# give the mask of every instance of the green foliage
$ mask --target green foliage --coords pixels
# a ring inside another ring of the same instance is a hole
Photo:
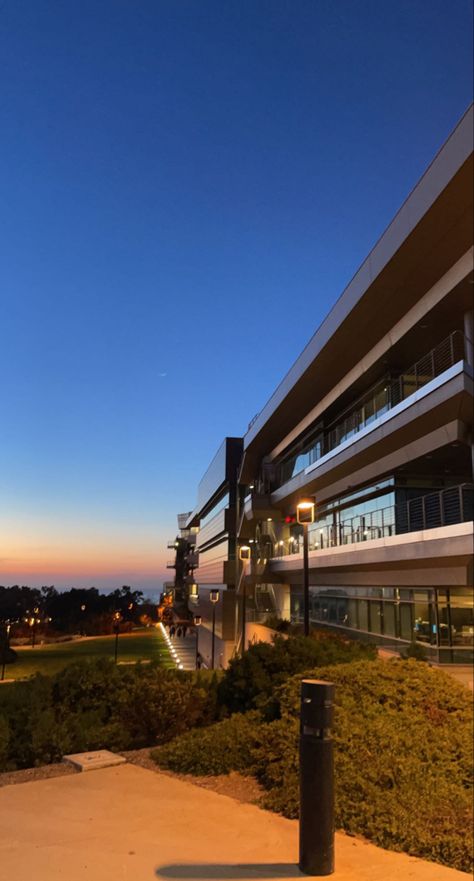
[[[73,664],[52,677],[38,675],[29,681],[4,686],[0,693],[0,770],[21,768],[58,761],[64,754],[102,748],[124,750],[162,743],[186,731],[189,727],[207,724],[215,719],[217,681],[215,677],[165,669],[155,664],[123,668],[106,659]]]
[[[198,776],[209,775],[226,774],[233,770],[244,772],[250,767],[253,748],[258,746],[268,726],[262,723],[260,713],[253,711],[244,715],[238,714],[202,730],[191,730],[175,740],[152,751],[151,755],[160,767],[183,773],[190,773]]]
[[[291,637],[287,639],[277,636],[271,644],[261,642],[250,646],[241,658],[232,659],[220,682],[218,690],[218,703],[231,713],[247,711],[251,709],[263,710],[267,719],[278,718],[279,708],[278,701],[275,697],[275,691],[289,676],[320,665],[344,663],[363,658],[370,659],[376,657],[376,650],[371,646],[344,639],[336,635],[319,632],[314,634],[311,638],[299,637]]]
[[[470,833],[472,826],[472,705],[470,693],[446,674],[412,660],[353,662],[306,671],[307,676],[330,680],[336,683],[335,747],[336,825],[351,834],[363,835],[378,845],[449,865],[464,871],[470,871],[472,860]],[[164,767],[196,774],[214,774],[243,769],[254,774],[265,789],[264,806],[291,818],[298,817],[298,725],[301,675],[290,678],[279,690],[278,699],[282,718],[265,724],[259,714],[236,715],[201,732],[191,732],[156,751],[155,759]]]

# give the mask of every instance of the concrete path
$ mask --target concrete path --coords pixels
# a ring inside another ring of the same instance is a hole
[[[306,877],[297,870],[297,823],[193,785],[130,765],[4,787],[0,791],[0,877],[14,881],[153,881],[157,879],[177,879],[181,881],[215,881],[258,879],[277,881]],[[385,851],[338,833],[336,844],[337,867],[333,881],[465,881],[471,876],[404,855]]]

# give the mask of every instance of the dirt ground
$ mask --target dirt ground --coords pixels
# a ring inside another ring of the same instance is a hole
[[[200,777],[184,774],[178,774],[159,768],[155,762],[150,758],[150,748],[121,752],[129,763],[157,773],[165,774],[169,776],[233,798],[240,802],[247,803],[256,803],[264,791],[253,778],[234,772],[227,775]],[[67,763],[63,762],[49,765],[17,771],[0,773],[0,787],[5,786],[79,773],[74,767]]]

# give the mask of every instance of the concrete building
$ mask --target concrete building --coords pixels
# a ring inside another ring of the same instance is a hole
[[[266,620],[270,613],[297,621],[302,617],[302,527],[296,523],[296,505],[303,497],[315,500],[315,521],[309,528],[310,619],[313,624],[399,651],[412,642],[422,645],[433,662],[461,664],[473,658],[473,582],[473,115],[471,106],[328,315],[245,434],[235,497],[238,544],[252,548],[248,563],[234,562],[235,575],[226,582],[236,600],[234,643],[241,649],[243,591],[248,622]],[[208,492],[186,525],[202,525],[215,496]],[[197,534],[200,548],[211,548],[211,539],[204,541]],[[195,579],[201,584],[199,563]]]

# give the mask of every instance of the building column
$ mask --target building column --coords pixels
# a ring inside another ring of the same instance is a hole
[[[469,310],[464,313],[464,340],[465,360],[471,368],[474,367],[474,329],[473,310]]]

